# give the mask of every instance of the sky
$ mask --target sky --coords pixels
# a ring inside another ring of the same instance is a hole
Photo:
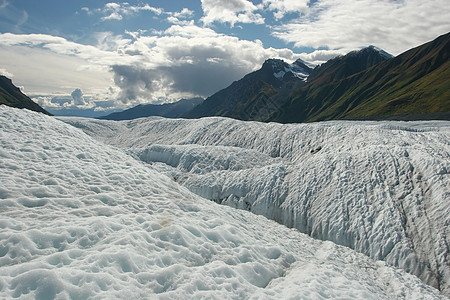
[[[369,45],[375,45],[394,55],[429,41],[450,31],[450,11],[447,0],[420,1],[416,0],[183,0],[118,1],[60,0],[0,0],[0,74],[7,76],[26,94],[46,109],[57,115],[99,116],[145,103],[159,104],[199,96],[205,98],[260,67],[267,58],[277,58],[292,62],[299,58],[314,66],[332,58]]]

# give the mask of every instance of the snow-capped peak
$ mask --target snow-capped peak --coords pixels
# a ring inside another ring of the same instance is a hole
[[[278,59],[268,59],[264,64],[269,64],[272,68],[273,72],[273,76],[279,80],[283,80],[284,76],[289,73],[298,78],[304,81],[306,81],[309,74],[311,70],[301,59],[296,60],[293,64],[289,64],[282,60]]]
[[[371,45],[366,48],[372,49],[380,53],[380,55],[381,55],[387,59],[389,59],[393,57],[394,56],[388,53],[382,49],[373,45]]]

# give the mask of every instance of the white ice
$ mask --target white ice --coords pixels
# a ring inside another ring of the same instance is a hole
[[[436,289],[422,283],[418,278],[342,246],[329,242],[318,241],[304,234],[252,213],[217,204],[192,193],[168,177],[155,170],[151,165],[136,159],[134,151],[118,149],[90,137],[80,130],[53,118],[37,113],[0,106],[0,298],[45,299],[189,299],[197,298],[224,299],[445,299]],[[125,133],[133,127],[155,131],[147,125],[140,127],[132,123],[120,123],[77,121],[78,126],[85,124],[97,129],[103,128],[103,138],[129,143],[133,138]],[[248,170],[249,165],[232,163],[232,167],[218,164],[217,170],[237,172]],[[269,158],[263,154],[255,154],[255,164],[266,164]],[[194,167],[185,165],[187,174],[205,175]],[[249,150],[241,156],[247,160],[253,150]],[[168,146],[174,153],[183,148]],[[227,159],[228,153],[221,151],[221,159]],[[194,151],[189,154],[195,157],[199,152]]]
[[[450,122],[329,122],[285,125],[272,123],[245,122],[224,118],[206,118],[198,120],[170,120],[159,118],[149,118],[120,122],[79,119],[63,119],[105,143],[123,149],[136,158],[151,164],[153,168],[167,175],[193,192],[205,198],[262,215],[319,239],[332,241],[356,250],[376,260],[383,260],[392,266],[398,267],[418,276],[425,282],[444,291],[447,296],[450,292],[449,242],[450,230]]]

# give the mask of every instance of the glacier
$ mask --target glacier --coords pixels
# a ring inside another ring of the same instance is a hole
[[[103,143],[122,149],[130,155],[150,165],[199,196],[236,208],[247,210],[303,232],[314,238],[329,241],[351,248],[376,260],[383,260],[389,265],[400,268],[419,277],[426,283],[441,290],[448,296],[450,292],[449,242],[450,204],[450,122],[441,121],[407,122],[373,122],[337,121],[306,124],[287,124],[247,122],[224,118],[205,118],[197,120],[150,118],[121,122],[107,122],[87,119],[65,118],[65,122],[81,129]]]
[[[64,119],[65,123],[55,118],[29,111],[10,108],[2,105],[0,109],[0,298],[43,299],[176,299],[196,298],[227,299],[446,299],[442,293],[402,270],[330,241],[314,239],[294,228],[289,228],[263,216],[210,201],[190,191],[190,183],[205,180],[202,176],[216,174],[218,179],[224,172],[234,173],[236,180],[254,169],[262,169],[259,178],[247,177],[240,187],[229,187],[237,199],[249,193],[255,179],[267,182],[266,168],[274,170],[272,190],[276,192],[277,177],[290,161],[262,148],[233,145],[230,138],[225,146],[226,127],[208,146],[207,139],[214,139],[206,127],[196,143],[182,144],[196,135],[203,125],[229,123],[241,127],[242,123],[220,118],[206,119],[190,123],[179,119],[163,125],[167,120],[155,118],[128,122],[116,122],[79,119]],[[259,127],[267,135],[272,124],[249,123],[249,131]],[[256,146],[263,143],[247,134],[240,139]],[[222,198],[225,187],[218,180],[214,197]],[[322,143],[322,149],[313,155],[322,155],[326,150],[326,144]],[[213,186],[205,185],[204,193],[209,194]],[[254,199],[252,206],[261,207],[257,202],[263,199]],[[294,162],[298,154],[291,153],[290,160]],[[176,134],[184,137],[175,144]],[[159,143],[149,143],[150,136]],[[439,185],[429,189],[439,190]]]

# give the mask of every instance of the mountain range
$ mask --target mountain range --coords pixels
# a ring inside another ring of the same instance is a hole
[[[180,117],[193,118],[209,116],[225,116],[243,120],[272,121],[287,123],[305,122],[340,119],[450,119],[450,64],[449,60],[450,32],[428,43],[417,47],[395,57],[376,47],[372,46],[340,56],[312,69],[299,60],[292,64],[301,66],[304,76],[299,78],[293,68],[283,61],[271,59],[266,61],[260,70],[251,73],[222,90],[209,97],[202,104]]]
[[[399,55],[372,65],[368,65],[365,70],[344,76],[337,76],[339,67],[348,63],[356,53],[351,53],[343,57],[334,59],[319,67],[310,79],[308,85],[293,92],[290,98],[282,108],[282,113],[274,114],[272,118],[265,120],[284,122],[304,122],[339,119],[450,119],[450,34],[446,34],[430,42]]]
[[[240,80],[234,82],[228,87],[207,98],[203,103],[187,113],[181,115],[181,117],[190,118],[195,118],[211,116],[222,116],[245,120],[258,120],[262,121],[268,119],[273,109],[274,103],[280,103],[286,99],[290,92],[305,85],[305,81],[312,69],[299,59],[291,65],[279,59],[269,59],[263,64],[262,68],[245,76]]]
[[[372,46],[337,57],[313,68],[300,59],[291,64],[279,59],[267,59],[259,70],[252,72],[204,100],[200,98],[184,99],[174,103],[158,105],[150,104],[143,104],[124,111],[111,114],[100,118],[112,120],[126,120],[150,116],[193,118],[221,116],[244,120],[250,120],[268,122],[293,123],[343,119],[370,120],[394,119],[399,120],[450,119],[450,32],[430,42],[407,51],[395,57],[376,47]],[[12,84],[10,79],[0,75],[0,104],[21,108],[25,108],[49,114]]]
[[[169,118],[174,118],[181,114],[191,110],[195,107],[203,102],[205,100],[202,98],[193,98],[191,99],[182,99],[176,102],[172,103],[167,103],[159,105],[151,104],[142,104],[126,110],[119,112],[112,113],[108,115],[99,118],[99,119],[114,120],[129,120],[143,117],[154,116],[159,116]]]

